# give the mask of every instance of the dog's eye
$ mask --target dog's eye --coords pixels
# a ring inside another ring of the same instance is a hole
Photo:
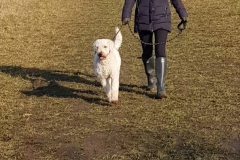
[[[107,46],[102,46],[105,48],[107,48]]]

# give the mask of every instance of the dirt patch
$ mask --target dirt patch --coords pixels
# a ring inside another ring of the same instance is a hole
[[[21,152],[25,154],[22,154],[20,159],[27,160],[41,159],[42,158],[48,155],[50,159],[54,159],[65,160],[67,159],[72,160],[86,160],[87,158],[83,156],[83,149],[81,148],[81,144],[78,142],[73,141],[68,138],[69,137],[64,136],[62,136],[66,134],[62,132],[58,135],[56,132],[56,139],[54,139],[39,135],[40,134],[36,134],[29,136],[25,137],[25,141],[23,143],[25,147],[24,148]]]
[[[240,156],[240,139],[236,139],[229,141],[224,143],[224,144],[223,148],[229,152],[229,153],[234,154]]]
[[[116,133],[100,132],[96,132],[92,134],[85,138],[83,145],[83,152],[86,158],[90,160],[97,157],[102,157],[111,156],[123,153],[127,152],[126,151],[124,145],[123,138],[125,136],[121,135],[117,135]]]

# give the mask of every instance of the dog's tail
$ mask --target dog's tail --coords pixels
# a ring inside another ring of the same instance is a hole
[[[115,29],[115,32],[116,34],[113,40],[115,47],[117,50],[121,47],[122,41],[122,35],[120,30],[117,26]]]

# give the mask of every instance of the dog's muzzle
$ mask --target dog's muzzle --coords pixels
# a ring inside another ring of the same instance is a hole
[[[106,59],[106,55],[105,57],[104,54],[100,53],[98,53],[98,56],[100,60],[102,60]]]

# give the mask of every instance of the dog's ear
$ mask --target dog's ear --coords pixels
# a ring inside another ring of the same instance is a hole
[[[113,49],[114,45],[113,43],[110,39],[108,42],[109,46],[109,53],[111,53],[112,52],[114,48]]]
[[[96,46],[97,42],[96,40],[93,44],[93,51],[95,55],[96,53]]]

